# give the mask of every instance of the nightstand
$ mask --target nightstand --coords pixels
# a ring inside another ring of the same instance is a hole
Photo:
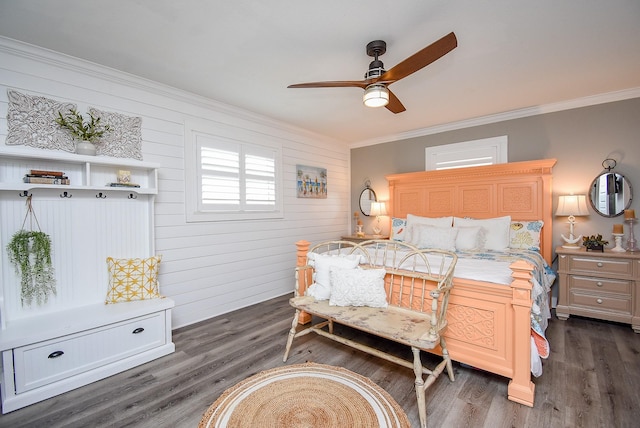
[[[366,235],[363,237],[359,237],[354,234],[355,235],[351,235],[341,236],[341,239],[344,240],[355,242],[362,242],[367,240],[378,239],[388,239],[388,236],[376,237],[373,236],[375,235]]]
[[[613,252],[607,249],[603,252],[587,251],[583,248],[574,250],[560,247],[555,250],[558,255],[559,300],[555,313],[560,320],[566,320],[571,315],[576,315],[630,324],[636,333],[640,333],[640,266],[640,252]]]

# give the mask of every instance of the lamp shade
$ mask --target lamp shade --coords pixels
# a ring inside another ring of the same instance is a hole
[[[558,202],[558,206],[555,215],[558,216],[585,216],[589,214],[586,202],[586,195],[563,195],[559,197]]]
[[[383,85],[378,84],[374,84],[366,87],[363,97],[363,102],[366,106],[371,107],[381,107],[386,106],[389,102],[389,92],[387,88]]]
[[[370,215],[373,216],[386,216],[387,214],[386,206],[385,202],[372,202],[371,204]]]

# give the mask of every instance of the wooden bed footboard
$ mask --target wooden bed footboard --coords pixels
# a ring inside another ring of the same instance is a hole
[[[450,296],[447,315],[448,327],[445,335],[452,360],[509,378],[508,395],[509,400],[533,407],[535,386],[531,379],[531,330],[530,317],[532,301],[532,276],[533,266],[524,261],[517,261],[510,265],[513,281],[510,286],[456,278]],[[296,295],[304,295],[307,287],[312,284],[313,269],[307,265],[307,256],[310,246],[309,241],[297,241]],[[299,319],[299,324],[308,324],[311,320],[310,314],[302,313]],[[439,353],[439,347],[433,351]]]

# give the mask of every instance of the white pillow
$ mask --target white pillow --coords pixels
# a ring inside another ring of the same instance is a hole
[[[456,238],[459,230],[450,226],[448,227],[442,227],[419,224],[414,226],[413,233],[414,245],[422,249],[433,248],[454,251],[456,250]]]
[[[485,249],[488,250],[503,251],[509,248],[511,216],[500,217],[487,219],[471,219],[454,217],[454,227],[475,227],[480,226],[483,230],[485,237]]]
[[[331,271],[332,288],[329,303],[332,306],[362,306],[379,307],[383,308],[388,306],[387,298],[384,286],[384,280],[386,273],[386,269],[342,269],[333,267]]]
[[[483,228],[479,226],[475,226],[471,227],[459,227],[455,242],[455,246],[458,251],[481,251],[484,247],[484,237]]]
[[[452,227],[453,216],[432,218],[430,217],[423,217],[410,214],[407,214],[406,225],[406,229],[404,238],[404,242],[412,243],[415,239],[413,236],[413,227],[419,224],[440,227]]]
[[[313,297],[318,300],[325,300],[329,299],[331,291],[330,269],[333,267],[339,267],[345,269],[355,269],[361,261],[361,255],[328,255],[316,253],[308,253],[309,264],[314,267],[315,272],[314,283],[308,287],[305,294]]]

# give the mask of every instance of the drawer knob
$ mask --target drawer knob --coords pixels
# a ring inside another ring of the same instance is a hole
[[[602,304],[603,302],[603,300],[599,298],[595,301],[599,304]]]
[[[603,265],[603,263],[602,262],[598,262],[597,265],[598,267],[602,267]]]
[[[595,284],[599,287],[602,287],[603,285],[604,284],[600,281],[599,281]]]
[[[64,353],[63,351],[55,351],[48,355],[48,358],[51,359],[60,357],[65,354]]]
[[[140,327],[135,329],[134,329],[132,333],[133,334],[138,334],[143,332],[144,330],[144,328]]]

